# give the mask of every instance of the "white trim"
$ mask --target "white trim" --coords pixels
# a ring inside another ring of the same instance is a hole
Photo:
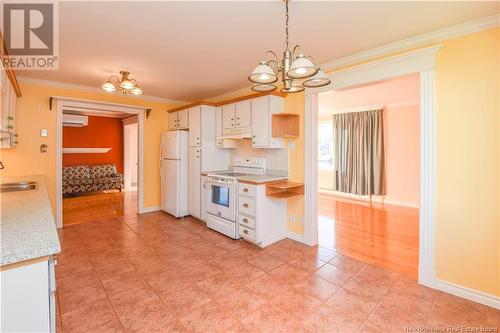
[[[136,124],[138,122],[137,120],[137,116],[135,115],[136,116],[126,117],[128,118],[123,118],[122,121],[124,125]]]
[[[467,22],[426,33],[391,43],[367,50],[356,53],[345,57],[338,58],[319,65],[325,73],[326,72],[362,63],[375,58],[389,56],[389,55],[424,46],[439,43],[448,39],[462,36],[490,29],[500,25],[500,13],[490,16]],[[251,85],[222,94],[205,99],[206,101],[215,102],[227,99],[236,96],[240,96],[251,91]]]
[[[435,289],[435,171],[435,77],[435,56],[441,45],[436,45],[397,56],[375,61],[349,69],[328,74],[329,78],[334,82],[334,89],[350,88],[395,77],[418,73],[420,74],[420,169],[419,260],[419,283]],[[318,94],[322,92],[331,91],[333,87],[326,87],[312,90],[306,89],[305,98],[305,198],[304,235],[307,243],[311,245],[317,244],[317,175],[317,139]]]
[[[368,50],[344,57],[325,63],[320,66],[324,71],[329,71],[359,63],[378,57],[384,56],[393,53],[397,53],[406,50],[444,41],[448,39],[458,37],[492,28],[499,26],[500,15],[494,15],[456,25],[405,39]]]
[[[301,243],[305,243],[304,236],[291,231],[288,231],[287,234],[287,238],[288,238]]]
[[[69,83],[56,81],[39,79],[23,76],[17,76],[17,81],[20,83],[27,84],[38,85],[57,88],[64,89],[76,90],[86,92],[96,93],[100,95],[111,96],[117,96],[124,97],[136,100],[155,102],[167,104],[185,104],[188,102],[179,100],[165,98],[147,95],[142,95],[138,96],[132,95],[126,95],[115,93],[108,93],[97,87],[88,86],[84,85]]]
[[[144,136],[144,114],[146,110],[144,107],[121,104],[100,102],[96,101],[52,96],[55,101],[56,115],[56,224],[57,228],[61,228],[63,224],[62,207],[63,194],[62,193],[62,157],[63,153],[62,142],[62,121],[63,111],[67,106],[73,108],[91,108],[95,111],[102,109],[108,111],[112,111],[136,114],[138,121],[138,138],[139,142],[138,153],[138,194],[137,211],[141,213],[144,209]]]
[[[106,153],[110,151],[112,149],[110,148],[62,148],[62,153],[65,154],[85,153]]]
[[[160,206],[152,206],[150,207],[145,207],[141,209],[137,212],[140,214],[143,214],[155,212],[160,211]]]
[[[390,205],[406,207],[413,208],[418,208],[420,203],[416,202],[406,201],[399,200],[389,199],[385,196],[378,196],[358,195],[349,193],[345,193],[331,190],[323,189],[319,188],[318,193],[333,197],[355,201],[360,201],[364,203],[379,203],[383,205]]]
[[[258,244],[259,247],[263,248],[275,243],[282,240],[287,238],[287,233],[285,232],[269,239]]]
[[[459,297],[491,307],[500,310],[500,296],[497,296],[465,287],[460,285],[438,279],[436,282],[436,289]]]

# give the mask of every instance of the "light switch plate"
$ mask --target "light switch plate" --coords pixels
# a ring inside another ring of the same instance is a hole
[[[40,136],[43,137],[47,137],[48,135],[48,130],[46,129],[41,129],[40,132]]]

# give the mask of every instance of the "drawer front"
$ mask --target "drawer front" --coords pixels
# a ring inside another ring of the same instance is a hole
[[[255,187],[247,184],[241,183],[239,185],[239,193],[240,195],[244,195],[252,197],[255,197]]]
[[[243,215],[239,215],[239,224],[246,227],[253,229],[255,229],[255,220],[254,218]]]
[[[256,242],[255,231],[249,228],[243,227],[245,226],[240,225],[239,228],[239,234],[244,238]]]
[[[242,213],[251,216],[255,216],[255,200],[252,198],[245,197],[243,196],[239,196],[239,213]]]

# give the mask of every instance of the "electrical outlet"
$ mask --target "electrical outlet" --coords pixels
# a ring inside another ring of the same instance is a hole
[[[40,136],[43,137],[48,137],[48,130],[46,129],[41,129],[40,132]]]

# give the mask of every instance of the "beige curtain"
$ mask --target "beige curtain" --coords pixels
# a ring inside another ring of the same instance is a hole
[[[372,111],[346,113],[333,115],[334,169],[334,190],[342,192],[360,195],[385,195],[384,158],[383,127],[383,121],[382,110],[370,110]]]

